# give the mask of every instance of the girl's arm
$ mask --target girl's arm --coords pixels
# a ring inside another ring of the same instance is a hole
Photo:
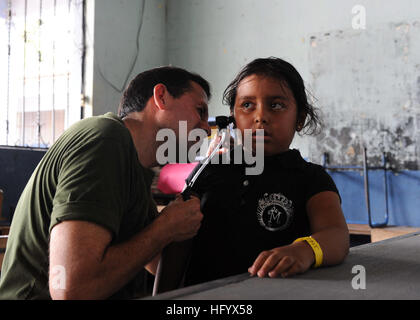
[[[349,234],[346,222],[342,211],[338,194],[334,192],[321,192],[310,199],[307,204],[307,210],[310,222],[312,232],[312,236],[321,246],[323,253],[323,265],[333,265],[341,263],[344,260],[348,253],[349,247]]]
[[[323,252],[323,261],[322,265],[332,265],[340,263],[344,260],[348,253],[349,247],[349,235],[347,225],[342,211],[338,194],[330,191],[325,191],[314,195],[307,203],[307,210],[312,232],[312,236],[319,244]],[[261,252],[254,263],[248,270],[253,275],[275,277],[280,275],[284,277],[307,271],[315,261],[315,256],[313,250],[307,242],[303,241]]]

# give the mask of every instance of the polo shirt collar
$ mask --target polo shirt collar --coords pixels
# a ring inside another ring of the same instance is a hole
[[[265,161],[264,165],[267,166],[277,166],[279,167],[292,169],[293,168],[301,168],[305,163],[305,161],[301,156],[299,151],[295,149],[291,149],[287,151],[276,155],[270,156],[265,157]]]
[[[264,166],[268,166],[272,167],[276,166],[280,168],[301,168],[306,162],[301,156],[300,152],[296,149],[291,149],[279,154],[264,157]],[[231,164],[234,164],[234,149],[232,149],[230,154],[230,158]],[[247,167],[254,167],[254,164],[247,165],[249,164],[241,164]],[[242,160],[244,161],[244,151],[242,148]],[[218,162],[221,163],[223,162]]]

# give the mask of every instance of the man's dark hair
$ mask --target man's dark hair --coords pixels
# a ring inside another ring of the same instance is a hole
[[[197,74],[185,70],[181,68],[169,66],[155,68],[141,73],[132,80],[123,94],[119,104],[118,113],[119,117],[123,118],[127,116],[129,113],[142,111],[145,107],[148,101],[153,95],[153,90],[156,85],[160,83],[165,85],[168,91],[174,98],[178,98],[188,91],[192,89],[191,82],[194,82],[201,86],[207,95],[208,100],[211,96],[209,83],[203,78]]]
[[[315,133],[317,128],[320,124],[320,120],[316,111],[316,108],[308,102],[307,94],[303,79],[295,68],[289,63],[279,58],[273,57],[267,58],[259,58],[252,61],[242,68],[242,69],[235,78],[228,86],[225,90],[223,96],[223,102],[230,106],[231,113],[233,111],[239,84],[246,77],[253,75],[258,75],[275,79],[285,82],[292,92],[296,101],[298,112],[298,116],[304,114],[306,115],[306,120],[304,126],[306,133]]]

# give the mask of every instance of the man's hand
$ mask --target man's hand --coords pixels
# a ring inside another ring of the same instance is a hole
[[[172,241],[182,241],[194,237],[200,228],[203,215],[200,210],[200,199],[193,197],[187,201],[183,201],[182,197],[178,196],[175,200],[168,204],[168,206],[163,209],[156,222],[165,225]]]
[[[235,144],[235,142],[232,136],[230,135],[228,135],[230,138],[229,142],[227,141],[224,142],[224,144],[222,144],[220,148],[216,153],[216,154],[220,155],[229,152],[229,150],[232,150]],[[206,157],[209,157],[213,151],[217,146],[219,143],[221,139],[221,136],[218,134],[213,137],[209,145],[209,147],[206,153]]]
[[[64,288],[54,288],[50,278],[50,294],[53,299],[102,299],[107,298],[117,291],[133,278],[146,264],[152,263],[151,272],[155,270],[159,253],[167,245],[173,241],[180,241],[193,237],[197,232],[201,224],[202,216],[200,209],[200,202],[196,197],[184,202],[181,197],[166,207],[159,216],[147,227],[127,241],[111,246],[112,235],[110,231],[101,226],[90,222],[74,220],[64,221],[58,224],[52,229],[50,243],[50,267],[59,266],[64,267],[66,279]],[[50,272],[50,277],[55,275]]]
[[[305,242],[298,242],[293,244],[261,252],[253,264],[248,270],[252,276],[264,277],[268,276],[272,278],[280,276],[285,277],[304,272],[308,270],[314,262],[314,254],[310,246]]]

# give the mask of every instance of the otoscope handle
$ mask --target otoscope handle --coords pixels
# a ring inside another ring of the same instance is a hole
[[[221,139],[219,143],[215,149],[213,150],[211,154],[202,165],[200,169],[196,172],[195,176],[192,179],[190,183],[186,187],[181,194],[183,198],[184,202],[185,201],[190,199],[192,194],[194,194],[191,187],[194,183],[196,178],[200,175],[201,172],[207,165],[216,153],[219,148],[221,147],[224,142],[226,135],[224,131],[221,137],[221,138]],[[230,117],[224,116],[217,116],[216,118],[216,122],[219,129],[219,130],[226,129],[227,127],[230,123],[234,123],[234,119],[231,115]]]
[[[190,239],[180,242],[174,242],[168,245],[162,252],[155,278],[153,291],[153,295],[175,289],[179,288],[183,276],[186,268],[187,268],[193,241]],[[192,195],[196,196],[192,188],[196,179],[204,169],[216,152],[216,149],[220,147],[225,139],[223,135],[220,144],[212,153],[202,165],[190,182],[181,193],[183,200],[186,201],[190,199]],[[220,116],[222,117],[216,117],[216,120],[219,130],[227,128],[228,124],[234,121],[233,117]]]
[[[190,199],[192,194],[192,189],[188,184],[184,190],[183,190],[181,194],[184,201],[186,201]]]

